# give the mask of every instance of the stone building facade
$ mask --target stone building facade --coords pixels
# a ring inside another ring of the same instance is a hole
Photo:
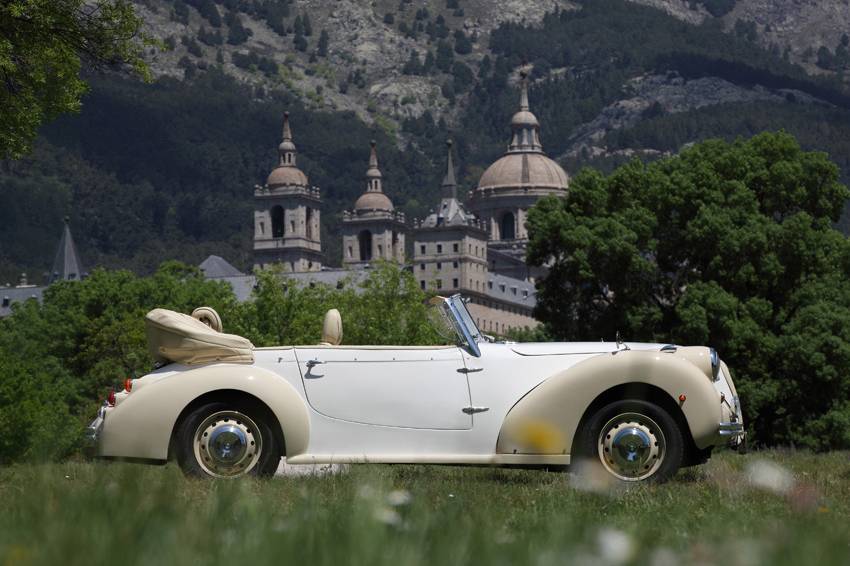
[[[539,122],[528,106],[528,78],[523,71],[520,78],[519,108],[511,120],[512,137],[505,153],[484,172],[466,204],[458,200],[451,141],[448,145],[446,170],[441,186],[441,199],[434,211],[423,220],[415,220],[410,231],[403,213],[396,210],[384,187],[374,141],[365,178],[366,187],[351,209],[344,212],[342,230],[343,248],[342,269],[322,267],[319,219],[321,200],[319,188],[309,186],[307,177],[295,164],[296,149],[290,131],[288,113],[284,119],[283,141],[279,147],[280,161],[264,186],[255,189],[255,265],[262,267],[278,262],[300,280],[329,280],[353,271],[361,272],[377,259],[406,264],[405,241],[409,231],[413,239],[413,253],[409,267],[423,290],[433,290],[442,294],[461,293],[469,299],[469,309],[482,331],[501,334],[513,328],[534,327],[535,279],[545,274],[545,268],[530,268],[526,263],[528,236],[525,224],[529,208],[545,195],[566,195],[570,179],[564,170],[543,152]]]

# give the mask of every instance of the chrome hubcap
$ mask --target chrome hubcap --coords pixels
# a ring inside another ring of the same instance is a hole
[[[196,458],[202,469],[210,475],[218,477],[233,477],[245,474],[256,466],[262,451],[262,439],[255,423],[247,416],[235,411],[223,411],[211,415],[200,424],[196,430],[194,438],[194,450]]]
[[[659,426],[649,417],[636,413],[624,413],[613,418],[604,425],[600,433],[598,444],[599,457],[604,467],[617,478],[626,481],[636,481],[644,479],[655,473],[662,463],[666,452],[665,438]]]

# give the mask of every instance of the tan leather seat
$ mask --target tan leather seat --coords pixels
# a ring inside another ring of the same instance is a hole
[[[320,345],[329,345],[333,346],[340,345],[342,340],[343,334],[341,316],[337,309],[329,309],[324,318],[321,342]]]

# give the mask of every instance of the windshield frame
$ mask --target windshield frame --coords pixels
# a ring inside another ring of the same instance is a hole
[[[466,345],[475,357],[481,357],[481,351],[478,343],[482,338],[480,331],[468,311],[460,294],[456,294],[449,297],[441,297],[442,301],[442,306],[454,323],[458,336],[462,343]]]

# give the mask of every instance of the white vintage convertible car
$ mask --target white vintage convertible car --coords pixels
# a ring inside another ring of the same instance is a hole
[[[124,391],[111,394],[88,429],[97,456],[163,461],[173,457],[188,474],[218,477],[273,473],[284,455],[289,463],[412,463],[535,466],[566,466],[582,457],[622,481],[662,481],[672,476],[680,467],[705,462],[714,446],[739,444],[745,437],[741,409],[729,371],[712,348],[667,345],[593,342],[579,343],[498,343],[480,333],[459,295],[431,301],[443,328],[453,333],[449,346],[381,346],[341,345],[342,323],[336,309],[326,315],[321,343],[311,346],[256,348],[243,337],[221,333],[221,320],[212,309],[200,308],[192,316],[155,308],[146,317],[149,345],[160,366],[152,373],[126,383]]]

